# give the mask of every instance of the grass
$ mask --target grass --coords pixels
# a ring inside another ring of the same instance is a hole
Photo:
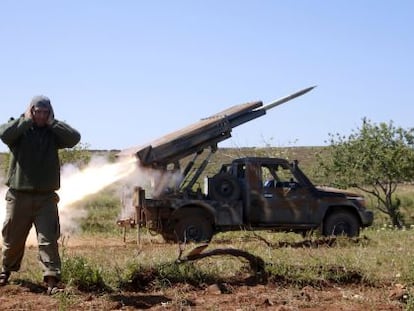
[[[225,285],[229,292],[235,286],[246,284],[255,285],[254,273],[250,271],[248,262],[243,259],[227,256],[208,257],[200,260],[181,263],[177,261],[179,252],[178,246],[173,244],[164,244],[159,236],[153,236],[144,231],[140,247],[135,243],[136,231],[131,229],[127,233],[127,242],[123,243],[122,234],[110,235],[96,232],[92,238],[88,235],[67,239],[61,247],[63,267],[63,280],[69,290],[57,296],[61,310],[68,310],[80,300],[79,292],[95,294],[110,297],[119,292],[157,292],[161,294],[173,287],[181,288],[186,287],[202,289],[214,284]],[[386,287],[395,284],[402,284],[410,291],[406,303],[406,310],[413,310],[414,302],[414,252],[410,247],[414,241],[413,231],[386,228],[374,229],[363,230],[361,239],[355,240],[340,238],[334,244],[315,243],[310,246],[299,246],[303,238],[293,233],[247,232],[232,232],[219,234],[214,237],[207,250],[215,249],[234,248],[243,250],[260,257],[264,260],[267,277],[266,283],[278,286],[301,288],[310,286],[322,289],[326,286],[362,285],[377,288]],[[26,252],[21,272],[12,275],[12,280],[16,278],[41,284],[41,272],[37,262],[37,249],[31,246]],[[186,245],[184,255],[196,246]],[[320,237],[312,236],[309,240],[320,241]],[[183,296],[178,295],[176,304]]]
[[[355,242],[344,239],[332,246],[302,247],[272,247],[253,237],[250,233],[234,232],[217,235],[210,244],[208,249],[221,248],[235,248],[244,250],[261,257],[265,262],[269,278],[273,282],[279,282],[302,286],[308,284],[321,284],[325,282],[345,283],[390,284],[401,282],[414,287],[414,252],[410,247],[414,241],[413,231],[379,230],[368,229],[363,232],[365,237],[364,242]],[[80,291],[98,291],[123,288],[141,278],[143,283],[137,285],[141,290],[157,283],[159,287],[180,283],[187,283],[194,286],[205,283],[223,282],[227,280],[248,277],[251,273],[248,269],[248,264],[244,260],[228,256],[221,256],[206,258],[195,262],[178,263],[178,246],[173,244],[161,244],[159,239],[148,235],[144,239],[141,251],[135,243],[123,244],[121,235],[110,239],[103,237],[93,243],[87,241],[80,245],[72,246],[70,244],[61,246],[63,266],[63,278],[65,282],[77,287]],[[36,264],[37,250],[30,247],[26,253],[20,277],[41,281],[41,274]],[[298,241],[302,239],[299,235],[261,232],[261,238],[274,243],[282,241]],[[133,232],[128,232],[129,238],[133,241],[134,237]],[[187,245],[188,252],[192,247]],[[145,277],[149,281],[145,285]]]
[[[180,264],[176,262],[179,251],[177,245],[164,244],[161,237],[151,235],[143,229],[142,234],[142,248],[136,246],[136,230],[127,229],[124,244],[122,229],[116,226],[116,220],[120,210],[120,203],[110,188],[105,192],[87,199],[83,204],[89,216],[81,222],[82,233],[76,237],[69,238],[62,246],[64,269],[68,275],[64,275],[65,281],[84,291],[102,291],[137,288],[144,290],[148,288],[163,288],[179,283],[194,285],[207,284],[245,277],[249,278],[248,264],[242,260],[228,256],[222,256],[200,260],[192,263]],[[265,262],[270,282],[289,284],[294,286],[315,285],[332,282],[336,283],[393,284],[400,282],[414,287],[414,253],[409,246],[413,243],[414,238],[410,229],[396,230],[388,225],[386,217],[377,218],[374,226],[363,231],[363,238],[356,242],[345,239],[338,239],[334,245],[324,244],[307,247],[297,247],[298,243],[304,240],[301,236],[291,233],[247,232],[229,232],[216,235],[208,248],[234,248],[244,250],[262,258]],[[413,187],[405,186],[398,193],[406,213],[414,211]],[[28,278],[40,279],[40,272],[29,268],[26,272]],[[318,236],[310,236],[306,239],[318,239]],[[28,257],[32,257],[36,252],[31,251]],[[76,245],[77,241],[81,241],[80,245]]]
[[[120,200],[115,193],[113,189],[107,189],[100,194],[91,196],[82,202],[83,209],[87,211],[88,217],[81,221],[80,225],[82,233],[87,234],[105,233],[114,234],[118,231],[114,224],[120,211]]]
[[[74,255],[76,256],[69,257],[63,256],[62,265],[62,278],[63,282],[71,286],[75,286],[82,291],[102,291],[106,289],[106,285],[103,278],[103,267],[95,263],[93,265],[86,257],[80,256]]]
[[[177,245],[164,244],[161,237],[151,235],[143,229],[142,246],[136,246],[136,230],[128,229],[126,233],[126,243],[123,242],[122,230],[115,224],[120,211],[120,201],[111,188],[105,191],[82,202],[83,207],[88,211],[88,217],[81,222],[81,233],[62,240],[61,250],[63,266],[63,280],[67,286],[76,289],[59,295],[61,309],[66,310],[77,301],[76,291],[99,293],[103,295],[120,291],[162,291],[179,284],[183,284],[201,288],[210,284],[242,284],[251,281],[252,273],[247,262],[242,259],[227,256],[209,257],[193,262],[177,263],[179,250]],[[240,249],[261,257],[264,261],[269,283],[299,287],[308,285],[322,287],[328,284],[362,284],[374,287],[387,286],[391,284],[402,284],[410,290],[406,303],[406,310],[414,310],[414,251],[411,247],[414,241],[413,229],[409,225],[414,222],[414,191],[412,186],[404,185],[398,191],[402,210],[408,225],[406,230],[396,230],[389,226],[389,219],[375,210],[375,222],[373,227],[364,230],[361,234],[364,238],[356,242],[352,240],[340,239],[333,245],[326,244],[298,247],[298,242],[303,241],[301,236],[291,233],[249,232],[236,232],[220,233],[214,237],[208,249],[221,248],[233,248]],[[37,260],[37,247],[27,247],[21,271],[11,277],[41,283],[42,275]],[[192,245],[187,245],[185,253],[191,250]],[[306,239],[317,240],[317,236],[310,236]]]

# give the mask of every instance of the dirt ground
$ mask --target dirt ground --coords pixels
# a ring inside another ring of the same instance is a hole
[[[63,291],[51,296],[46,295],[46,287],[41,284],[27,281],[27,278],[19,279],[19,273],[13,274],[9,284],[0,288],[0,310],[276,310],[281,311],[306,310],[310,311],[333,310],[353,310],[357,311],[376,310],[412,310],[413,306],[407,305],[410,292],[401,284],[383,284],[374,286],[360,282],[345,284],[339,284],[332,282],[322,282],[317,286],[309,286],[301,287],[287,284],[280,280],[267,280],[262,283],[252,282],[246,275],[235,277],[223,283],[194,286],[187,284],[175,284],[157,290],[149,288],[144,290],[137,290],[131,289],[113,292],[97,293],[83,292],[71,287],[62,285]],[[75,243],[71,243],[72,248],[80,247]],[[85,246],[90,247],[90,243]]]
[[[276,284],[256,285],[252,286],[241,284],[215,284],[196,289],[188,285],[175,286],[161,292],[157,291],[137,292],[132,291],[124,292],[107,293],[103,295],[80,292],[67,287],[64,292],[51,296],[45,295],[46,288],[41,285],[11,279],[11,284],[0,288],[0,310],[149,310],[300,310],[307,310],[311,311],[328,310],[404,310],[406,306],[404,302],[405,289],[398,285],[376,288],[360,285],[338,286],[334,284],[327,284],[319,289],[309,286],[303,288],[285,287]]]

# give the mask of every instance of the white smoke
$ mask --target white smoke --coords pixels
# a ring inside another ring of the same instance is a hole
[[[58,192],[60,198],[59,209],[62,235],[66,235],[77,231],[79,225],[79,221],[87,216],[86,210],[78,209],[75,203],[89,195],[96,194],[108,186],[125,178],[137,169],[137,162],[135,158],[130,158],[114,163],[110,163],[104,158],[100,157],[98,158],[93,158],[87,167],[81,170],[73,165],[67,165],[62,168],[61,188]]]
[[[127,158],[115,163],[110,163],[104,158],[93,158],[86,168],[80,169],[75,166],[70,164],[62,167],[61,178],[61,187],[58,193],[60,198],[59,207],[59,211],[62,235],[65,236],[72,234],[78,230],[80,219],[87,217],[87,212],[81,206],[77,206],[82,199],[89,195],[97,193],[112,184],[130,175],[137,170],[137,162],[135,158]],[[8,188],[3,185],[0,189],[0,220],[2,225],[4,221],[6,209],[6,202],[4,198]],[[35,245],[38,241],[33,227],[27,241],[27,245]]]
[[[71,164],[66,165],[62,167],[61,176],[61,187],[58,193],[61,201],[58,203],[62,236],[69,236],[78,231],[81,220],[87,217],[87,212],[81,204],[81,200],[90,195],[98,193],[107,187],[116,183],[122,186],[119,192],[123,207],[119,215],[120,219],[133,218],[135,211],[132,201],[132,196],[134,187],[139,186],[147,190],[146,196],[157,196],[167,188],[176,186],[181,180],[181,174],[178,172],[162,172],[155,170],[140,167],[135,157],[122,158],[119,162],[109,163],[107,159],[103,157],[98,157],[92,159],[86,168],[81,169]],[[4,221],[6,209],[5,195],[8,187],[0,186],[0,228]],[[36,245],[37,241],[34,228],[31,229],[26,245]],[[115,226],[116,220],[113,221]]]
[[[137,165],[137,169],[131,174],[129,176],[122,180],[123,186],[120,193],[122,205],[122,209],[119,218],[122,219],[134,218],[135,212],[135,208],[133,205],[133,201],[132,197],[134,192],[134,188],[138,186],[145,189],[145,196],[153,198],[158,196],[164,192],[168,188],[176,188],[180,183],[182,179],[182,175],[180,171],[167,171],[147,168]]]

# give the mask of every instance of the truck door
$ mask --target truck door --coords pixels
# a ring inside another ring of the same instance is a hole
[[[244,220],[246,224],[250,224],[255,225],[262,223],[264,216],[264,208],[265,202],[263,198],[262,191],[263,185],[262,181],[263,179],[260,165],[254,162],[246,163],[245,171],[246,175],[245,182],[245,188],[243,200],[244,202],[245,218]]]
[[[309,222],[311,200],[309,201],[310,196],[307,188],[302,185],[295,178],[288,167],[263,165],[260,168],[260,175],[262,179],[262,185],[258,191],[260,195],[254,203],[255,207],[251,206],[251,210],[256,209],[255,213],[254,221],[258,224],[262,223],[267,225],[276,224],[297,224]]]

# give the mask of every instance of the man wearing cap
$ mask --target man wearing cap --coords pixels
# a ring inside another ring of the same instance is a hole
[[[24,253],[26,240],[31,227],[34,224],[36,230],[39,249],[39,259],[43,272],[43,278],[48,287],[48,294],[56,290],[61,274],[61,264],[57,242],[60,235],[60,226],[57,205],[59,198],[55,191],[60,188],[60,163],[57,149],[74,147],[80,140],[80,133],[67,124],[54,118],[54,112],[49,98],[42,96],[34,96],[25,113],[17,119],[12,119],[7,123],[0,126],[0,138],[10,148],[10,161],[6,184],[9,188],[6,197],[6,215],[2,231],[3,240],[2,253],[2,268],[0,274],[0,286],[7,284],[11,272],[19,270]]]

